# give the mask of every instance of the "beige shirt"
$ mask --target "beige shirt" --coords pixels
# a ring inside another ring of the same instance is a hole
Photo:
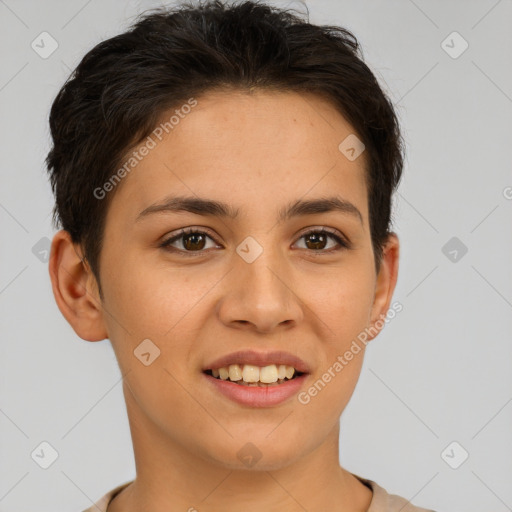
[[[406,499],[395,495],[390,495],[381,487],[374,482],[355,475],[353,475],[373,491],[373,495],[368,512],[434,512],[434,511],[414,506]],[[132,482],[132,481],[120,485],[106,494],[91,507],[82,512],[106,512],[109,504],[115,496]]]

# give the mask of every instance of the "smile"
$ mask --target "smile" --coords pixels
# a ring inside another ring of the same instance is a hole
[[[204,377],[215,392],[239,404],[253,408],[265,408],[280,405],[299,393],[309,375],[297,371],[292,367],[285,365],[270,365],[263,367],[233,364],[228,367],[224,367],[203,371]],[[262,382],[262,380],[273,380],[273,382]],[[231,380],[230,372],[235,380]],[[284,374],[284,378],[278,378]]]
[[[209,370],[206,373],[217,379],[232,382],[241,385],[253,387],[263,387],[279,385],[298,376],[303,375],[292,366],[281,364],[273,364],[261,367],[255,365],[245,364],[231,364],[231,365]]]

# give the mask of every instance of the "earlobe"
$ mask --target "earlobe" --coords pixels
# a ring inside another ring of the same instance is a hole
[[[71,240],[70,234],[64,230],[60,230],[53,236],[49,265],[49,272],[53,291],[56,302],[61,312],[78,336],[87,341],[99,341],[109,337],[104,324],[102,306],[95,278],[86,264],[82,261],[80,253]]]
[[[391,232],[383,249],[382,259],[378,276],[376,282],[374,300],[371,315],[371,334],[367,339],[372,339],[376,337],[384,325],[384,319],[387,314],[395,288],[398,276],[399,256],[399,243],[398,236],[393,232]]]

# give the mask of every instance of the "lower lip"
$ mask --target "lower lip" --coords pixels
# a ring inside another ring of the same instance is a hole
[[[215,378],[203,372],[206,379],[221,393],[232,400],[240,404],[252,407],[261,407],[259,408],[274,406],[282,403],[291,397],[297,394],[299,390],[302,386],[308,374],[303,374],[295,378],[276,385],[263,387],[255,386],[247,386],[234,383],[227,380],[223,380]]]

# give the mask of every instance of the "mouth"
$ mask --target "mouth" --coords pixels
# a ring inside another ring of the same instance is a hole
[[[264,366],[258,366],[250,364],[235,364],[204,370],[203,373],[218,380],[230,382],[241,386],[254,387],[263,387],[263,388],[282,385],[284,383],[300,377],[306,374],[289,365],[281,364],[272,364]]]
[[[304,360],[292,353],[281,350],[263,352],[254,350],[240,350],[233,353],[222,356],[215,360],[205,364],[202,369],[206,384],[214,393],[218,393],[228,399],[246,407],[257,408],[275,407],[288,402],[305,386],[312,371],[308,363]]]

